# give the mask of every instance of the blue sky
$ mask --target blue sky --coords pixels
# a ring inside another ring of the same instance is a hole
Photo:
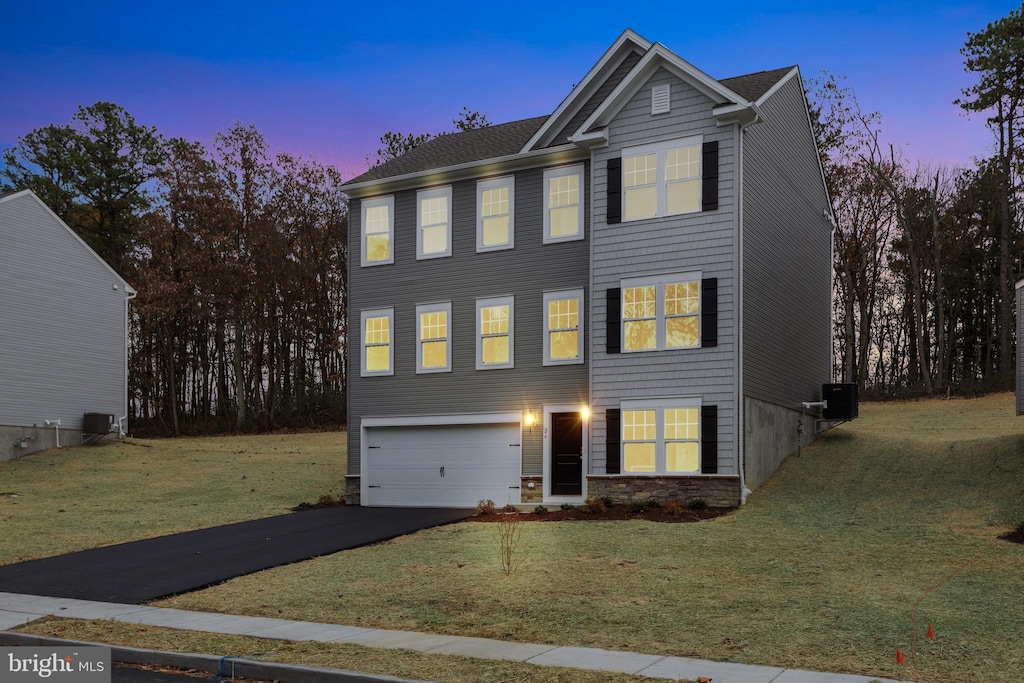
[[[619,3],[523,2],[492,4],[459,1],[446,3],[252,2],[145,4],[134,2],[57,2],[5,6],[0,24],[0,147],[10,146],[25,132],[52,123],[67,123],[77,107],[108,99],[126,108],[140,123],[156,126],[161,133],[206,142],[237,120],[257,126],[275,150],[313,156],[339,167],[347,177],[362,171],[384,131],[435,132],[446,130],[463,105],[486,114],[493,124],[550,113],[626,26],[665,46],[717,79],[799,63],[805,78],[825,70],[846,76],[865,109],[881,111],[885,140],[903,146],[909,158],[931,163],[964,164],[992,147],[981,117],[966,118],[952,102],[972,80],[963,71],[960,50],[968,31],[979,31],[1017,6],[1014,2],[836,4],[640,2]]]

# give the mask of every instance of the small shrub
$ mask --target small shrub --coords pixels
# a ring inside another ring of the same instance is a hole
[[[633,513],[643,513],[647,511],[650,507],[648,501],[641,500],[637,500],[632,502],[630,506],[630,511]]]
[[[502,572],[508,577],[519,568],[525,559],[525,552],[520,543],[523,531],[521,516],[517,510],[510,514],[502,515],[498,521],[498,537]]]
[[[614,500],[609,496],[605,496],[601,498],[601,500],[606,508],[610,507],[614,504]]]
[[[549,512],[548,508],[542,505],[539,505],[534,508],[534,513],[540,515],[544,515]]]
[[[518,507],[513,504],[509,503],[502,508],[502,511],[506,513],[513,513],[518,512]]]
[[[1021,522],[1017,524],[1015,528],[1015,532],[1019,534],[1024,534],[1024,521],[1021,521]]]
[[[561,510],[570,510],[575,508],[576,506],[570,503],[563,503],[559,506]]]
[[[317,504],[323,506],[332,506],[338,503],[330,493],[320,495],[317,501]]]
[[[581,509],[586,513],[602,513],[606,511],[607,507],[603,499],[601,498],[587,498],[584,502]]]
[[[477,514],[491,514],[495,512],[496,506],[493,500],[487,499],[482,499],[478,501],[476,509]]]
[[[706,510],[708,507],[707,501],[703,499],[698,498],[692,500],[687,503],[687,507],[692,510]]]
[[[678,516],[683,511],[683,507],[681,503],[677,501],[667,501],[663,507],[666,513],[672,516]]]

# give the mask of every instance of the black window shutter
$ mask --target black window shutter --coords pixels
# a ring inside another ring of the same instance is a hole
[[[718,316],[717,305],[718,300],[717,285],[717,278],[706,278],[701,281],[701,347],[717,347]]]
[[[606,352],[610,354],[614,353],[616,354],[621,353],[621,288],[609,288],[606,292]]]
[[[703,144],[702,157],[703,174],[702,179],[702,211],[718,210],[719,206],[719,191],[718,187],[719,165],[718,161],[719,141],[711,141]]]
[[[606,409],[606,444],[607,448],[606,465],[606,474],[620,474],[620,453],[621,449],[620,432],[620,422],[621,416],[620,409]]]
[[[717,414],[717,405],[703,404],[701,408],[701,473],[706,474],[716,474],[718,470]]]
[[[606,219],[606,224],[615,224],[621,222],[621,187],[622,183],[621,164],[621,158],[618,157],[607,160],[607,196]]]

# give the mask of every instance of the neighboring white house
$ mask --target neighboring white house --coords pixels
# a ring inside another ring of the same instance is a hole
[[[137,293],[30,190],[0,195],[0,462],[59,445],[80,445],[84,431],[91,433],[117,428],[118,421],[127,422],[127,303]],[[105,418],[92,418],[90,426],[85,424],[86,413],[113,416],[112,424]]]

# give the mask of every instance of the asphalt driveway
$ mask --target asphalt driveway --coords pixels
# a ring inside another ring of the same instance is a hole
[[[295,513],[103,547],[47,558],[0,566],[0,591],[6,592],[122,603],[141,603],[210,586],[233,578],[270,568],[386,540],[427,528],[462,520],[474,514],[473,510],[442,508],[376,508],[344,506]]]

